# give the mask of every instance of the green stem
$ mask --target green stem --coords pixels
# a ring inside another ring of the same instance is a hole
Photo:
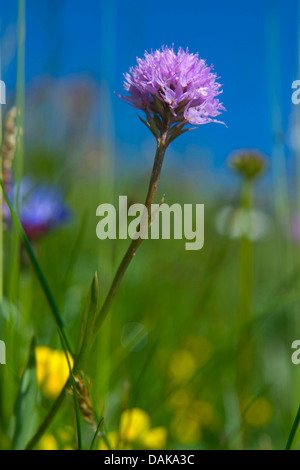
[[[48,284],[42,271],[35,256],[28,239],[23,229],[20,221],[17,215],[13,209],[10,202],[7,194],[2,180],[0,180],[0,186],[1,188],[12,218],[18,231],[25,248],[33,267],[37,277],[43,290],[49,305],[55,321],[68,349],[69,353],[73,356],[73,348],[69,339],[62,319]]]
[[[15,184],[14,205],[18,214],[19,212],[19,198],[20,184],[22,179],[23,165],[24,123],[24,105],[25,60],[25,0],[19,0],[18,19],[18,38],[17,61],[17,82],[16,105],[17,110],[16,119],[16,149],[14,167],[14,178]],[[15,301],[17,297],[18,282],[20,266],[20,242],[17,231],[14,227],[12,231],[11,244],[10,266],[9,275],[9,285],[8,296],[10,300]]]
[[[90,450],[93,450],[93,447],[96,439],[99,433],[101,425],[103,424],[103,418],[101,418],[98,424],[95,432],[90,446]]]
[[[239,319],[242,321],[248,320],[251,313],[252,280],[253,262],[252,243],[247,234],[243,234],[241,239],[240,252],[240,290],[239,313]],[[241,208],[248,224],[247,231],[251,231],[250,222],[250,212],[252,205],[252,184],[250,181],[246,180],[243,187],[242,194]]]
[[[73,356],[73,348],[69,339],[62,319],[48,284],[35,256],[18,217],[12,208],[2,180],[0,180],[0,184],[4,197],[11,214],[11,216],[18,230],[28,255],[47,300],[54,317],[60,335],[63,348],[65,352],[70,372],[70,376],[73,387],[77,428],[78,444],[78,448],[81,449],[81,438],[80,415],[78,400],[76,389],[76,385],[69,359],[68,352]],[[37,442],[52,421],[64,399],[66,390],[65,386],[48,415],[33,438],[28,445],[27,448],[32,448]]]
[[[64,401],[67,391],[72,383],[71,378],[71,373],[68,380],[48,413],[40,425],[38,429],[35,434],[27,445],[25,450],[31,450],[35,447],[39,440],[50,425],[60,408]],[[83,349],[81,349],[78,355],[75,360],[72,372],[73,377],[76,375],[79,369],[81,361]]]
[[[4,229],[3,224],[3,201],[2,192],[0,192],[0,305],[2,304],[3,298],[3,279],[4,281],[3,272],[4,262],[3,237],[3,233]],[[3,176],[3,172],[2,149],[2,106],[0,102],[0,179],[1,181]],[[1,60],[0,61],[0,81],[1,79]],[[1,59],[1,55],[0,58]]]
[[[17,107],[16,124],[16,144],[15,167],[15,174],[17,185],[15,200],[17,214],[19,211],[19,199],[20,183],[22,179],[23,171],[23,160],[24,128],[24,114],[25,100],[24,96],[25,70],[25,0],[19,0],[18,30],[18,43],[17,66],[17,88],[16,103]]]
[[[94,332],[96,337],[96,335],[109,312],[113,301],[115,297],[125,273],[130,263],[137,251],[143,240],[142,238],[137,238],[132,241],[118,269],[106,298],[97,318]],[[149,186],[145,204],[148,213],[149,220],[151,216],[151,205],[153,204],[157,190],[164,157],[167,146],[166,142],[167,132],[166,132],[165,136],[166,137],[158,140],[157,148]]]
[[[69,377],[73,387],[73,391],[75,410],[76,422],[77,430],[77,434],[78,450],[82,449],[81,425],[80,418],[80,412],[78,398],[76,385],[76,381],[69,358],[68,354],[67,345],[66,345],[63,337],[61,335],[61,341],[65,354],[68,365],[70,375]]]
[[[247,233],[251,230],[250,221],[250,211],[252,207],[252,201],[253,197],[252,190],[252,182],[246,179],[243,184],[241,206],[243,221],[247,221],[248,226],[242,228],[247,232],[242,235],[240,246],[240,286],[238,316],[238,324],[242,327],[248,323],[251,316],[252,286],[253,270],[253,250],[252,243]],[[246,398],[249,381],[249,377],[251,370],[252,353],[250,343],[250,330],[247,326],[239,337],[239,355],[237,365],[237,383],[240,406],[241,417],[243,413],[243,405]],[[246,431],[244,428],[243,437],[243,445],[245,448],[246,442]]]
[[[294,439],[300,423],[300,406],[297,413],[297,414],[292,427],[288,440],[286,445],[285,450],[291,450]]]
[[[104,303],[98,315],[95,326],[93,340],[95,339],[96,335],[100,328],[109,311],[114,298],[117,292],[124,275],[130,263],[142,241],[142,239],[137,239],[132,241],[122,261],[113,281]],[[158,185],[164,157],[167,146],[168,128],[159,141],[158,140],[156,153],[145,204],[149,216],[151,205],[154,201]],[[69,380],[47,415],[44,419],[36,433],[31,440],[27,447],[28,450],[33,448],[51,423],[63,402],[69,384]],[[80,358],[78,357],[74,366],[74,370],[75,372]]]

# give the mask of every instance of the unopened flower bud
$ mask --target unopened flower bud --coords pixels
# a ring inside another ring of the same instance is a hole
[[[248,180],[252,180],[256,178],[263,173],[266,168],[267,164],[266,158],[263,154],[258,151],[254,150],[242,150],[234,153],[229,159],[229,167],[238,173],[243,177]]]

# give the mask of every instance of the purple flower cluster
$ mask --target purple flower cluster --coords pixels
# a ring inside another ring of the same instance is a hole
[[[162,114],[170,110],[172,116],[187,124],[198,125],[214,122],[221,122],[214,119],[225,109],[216,97],[221,93],[221,85],[216,82],[216,74],[211,73],[213,66],[207,67],[205,60],[199,58],[198,54],[191,54],[188,50],[184,51],[181,47],[176,54],[173,48],[163,47],[162,50],[146,53],[144,59],[137,59],[137,66],[130,69],[125,75],[124,87],[130,96],[119,96],[136,108],[155,115],[159,114],[163,118]]]
[[[64,203],[62,195],[58,188],[47,185],[40,185],[35,187],[30,179],[25,178],[22,182],[20,189],[20,219],[24,230],[27,236],[31,240],[36,239],[47,233],[60,225],[68,219],[70,214]],[[4,202],[3,210],[4,220],[7,225],[10,221],[10,216],[8,208]]]

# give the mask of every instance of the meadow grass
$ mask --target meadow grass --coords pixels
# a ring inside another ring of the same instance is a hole
[[[25,64],[25,0],[19,0],[18,5],[18,29],[17,64],[16,108],[17,109],[16,120],[16,148],[14,162],[14,181],[16,186],[16,190],[14,196],[14,202],[17,213],[19,212],[20,194],[20,188],[23,172],[24,136],[24,110]],[[15,301],[18,299],[18,282],[20,266],[20,239],[15,226],[12,229],[9,276],[9,287],[8,296],[10,300]]]
[[[2,198],[2,192],[0,195],[0,305],[2,304],[3,298],[3,268],[4,264],[3,253],[3,234],[4,230],[3,223],[3,219]],[[0,104],[0,179],[1,181],[3,177],[2,174],[2,140],[2,107]],[[1,50],[0,52],[0,81],[1,79]]]
[[[238,408],[234,404],[238,396],[236,376],[243,346],[239,341],[251,324],[252,367],[249,373],[245,407],[259,396],[265,399],[260,405],[266,414],[265,422],[255,422],[256,411],[242,423],[247,429],[247,448],[257,448],[271,445],[275,448],[283,448],[291,427],[297,396],[290,391],[287,403],[287,384],[297,385],[296,367],[291,364],[290,343],[295,339],[289,330],[289,323],[297,318],[293,307],[299,300],[298,292],[292,287],[297,285],[298,274],[293,269],[286,279],[281,279],[281,268],[274,255],[278,234],[271,231],[265,241],[254,244],[254,272],[252,317],[237,321],[239,298],[239,242],[217,235],[213,222],[220,203],[212,200],[206,210],[206,244],[201,252],[187,253],[181,241],[150,240],[144,243],[139,256],[130,267],[116,298],[111,317],[110,384],[104,412],[106,429],[113,430],[117,428],[124,401],[129,409],[137,407],[147,411],[156,425],[165,426],[169,431],[168,448],[231,448],[236,445],[241,428]],[[69,188],[68,201],[77,210],[77,217],[70,225],[39,241],[39,263],[45,271],[53,292],[59,292],[63,284],[68,294],[58,302],[71,338],[76,337],[80,321],[80,313],[92,271],[97,269],[97,260],[93,255],[107,242],[99,242],[95,236],[95,220],[87,219],[84,236],[79,242],[74,235],[80,230],[80,221],[90,204],[97,200],[97,179],[88,178]],[[39,344],[45,344],[55,349],[59,348],[55,325],[48,314],[43,294],[34,277],[31,283],[30,321],[25,325],[21,317],[17,335],[22,337],[28,328],[35,333]],[[85,366],[85,372],[91,380],[91,394],[98,416],[102,415],[103,399],[93,387],[94,376],[100,380],[105,366],[94,345]],[[188,181],[175,184],[163,177],[164,190],[169,201],[178,201],[178,194],[185,200],[204,200],[198,188],[190,189]],[[61,447],[60,431],[72,425],[72,407],[68,399],[49,429]],[[212,414],[211,421],[189,437],[189,429],[193,429],[192,409],[196,402],[204,402]],[[17,356],[10,385],[10,396],[14,396],[18,387],[18,378],[26,349],[15,350]],[[83,423],[82,435],[83,447],[89,446],[93,437],[89,427]],[[52,403],[42,396],[39,410],[41,423]],[[28,283],[24,282],[29,273],[29,267],[23,266],[20,275],[20,284],[28,291]],[[78,248],[77,263],[69,270],[74,245]],[[121,251],[126,248],[126,241],[119,241],[114,243],[120,246],[115,264],[119,262]],[[89,180],[89,193],[83,202],[81,195]],[[180,368],[183,356],[183,371],[176,376],[176,369]],[[136,188],[135,198],[139,198],[143,190]],[[100,286],[104,282],[99,272]],[[65,272],[69,280],[65,284]],[[57,271],[58,259],[61,267]]]

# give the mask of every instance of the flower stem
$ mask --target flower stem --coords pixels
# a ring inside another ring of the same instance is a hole
[[[247,234],[243,234],[241,239],[240,252],[240,290],[239,313],[239,319],[242,321],[247,321],[251,313],[252,280],[253,262],[252,243]],[[242,228],[249,232],[251,229],[250,212],[252,205],[252,185],[251,181],[245,181],[242,192],[242,200],[241,204],[242,214],[244,215],[247,222],[247,227]]]
[[[242,189],[242,198],[241,205],[242,215],[247,222],[247,226],[242,229],[247,233],[243,233],[240,244],[240,289],[238,315],[238,322],[242,330],[239,340],[239,345],[237,369],[237,383],[240,406],[240,414],[243,415],[244,402],[247,397],[249,381],[249,376],[251,372],[252,362],[252,354],[250,342],[250,330],[247,324],[251,315],[252,282],[253,272],[253,250],[252,243],[247,234],[251,231],[250,211],[252,207],[253,191],[251,180],[245,180]],[[247,438],[247,433],[243,422],[242,424],[243,433],[243,447],[245,447]]]
[[[93,339],[94,341],[96,335],[109,312],[111,305],[126,271],[139,246],[142,243],[143,239],[139,238],[132,241],[119,267],[105,301],[98,315],[95,326]],[[167,143],[168,131],[166,131],[162,138],[158,140],[156,153],[145,204],[149,216],[151,205],[154,201],[160,177],[164,157],[167,147]],[[36,432],[27,446],[27,450],[33,449],[36,444],[52,422],[64,400],[67,388],[70,384],[69,380]],[[79,358],[76,359],[73,370],[76,373]]]
[[[120,284],[127,269],[143,240],[142,238],[137,238],[132,241],[118,269],[103,305],[99,313],[95,324],[94,335],[95,336],[99,330],[103,322],[109,313],[111,305],[119,288]],[[149,186],[145,204],[148,214],[149,219],[151,216],[151,205],[153,204],[157,190],[164,157],[167,148],[166,137],[158,140],[157,148]]]

